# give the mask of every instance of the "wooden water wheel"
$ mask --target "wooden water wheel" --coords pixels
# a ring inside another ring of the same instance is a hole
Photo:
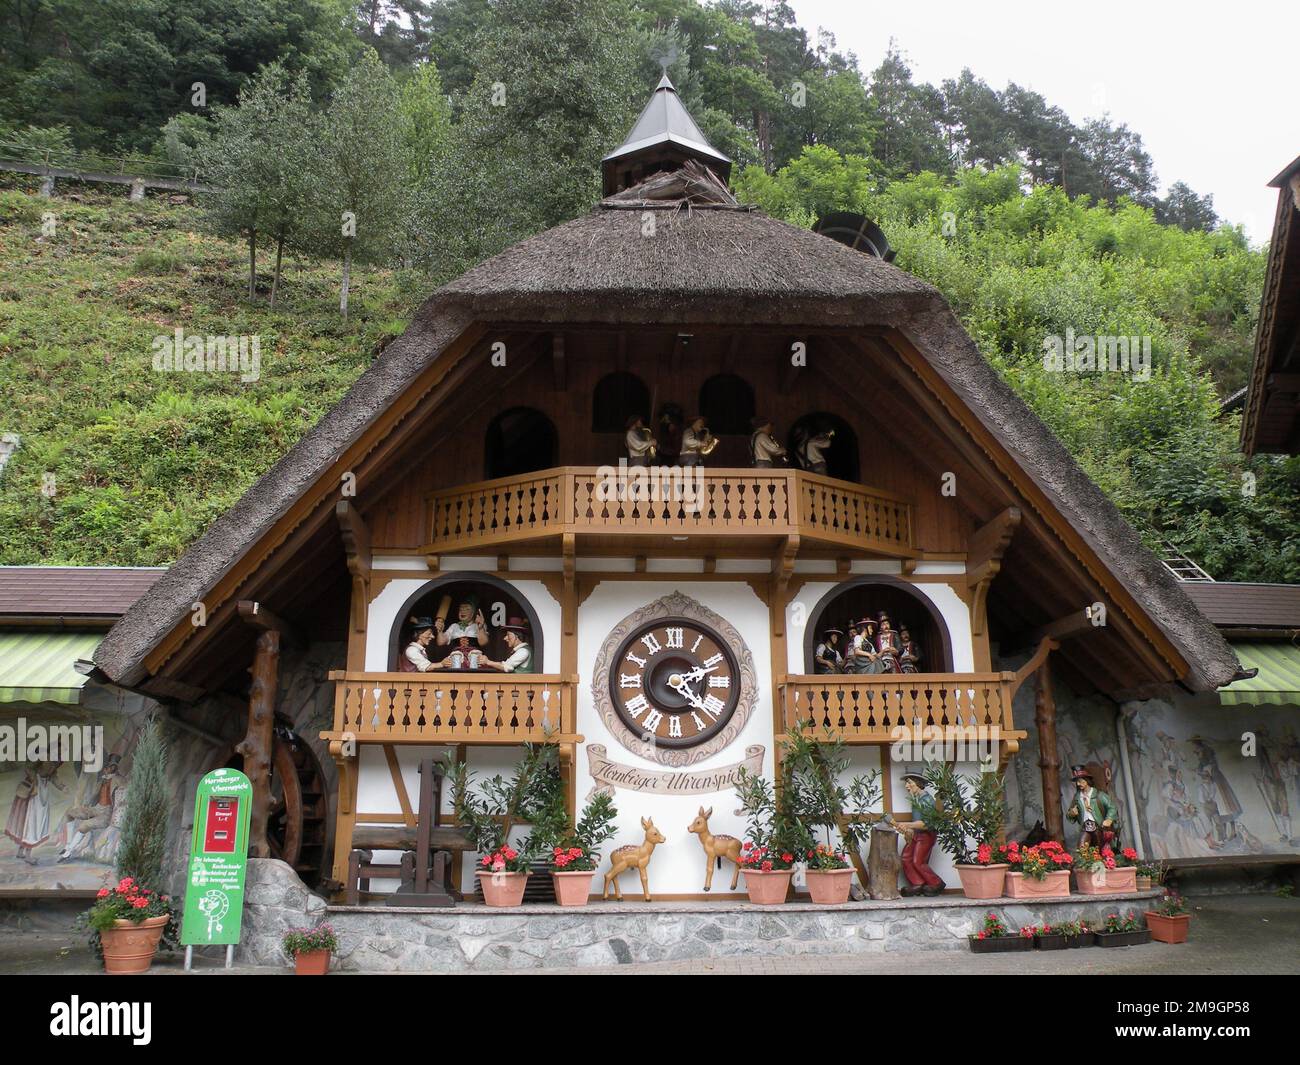
[[[326,869],[328,798],[326,782],[318,759],[305,740],[293,730],[287,718],[276,714],[271,769],[271,805],[267,825],[267,836],[272,856],[289,864],[309,888],[319,884]],[[229,768],[243,769],[243,756],[232,752],[224,764]]]

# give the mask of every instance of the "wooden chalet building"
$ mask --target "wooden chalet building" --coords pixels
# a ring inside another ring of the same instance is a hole
[[[604,197],[590,213],[515,245],[436,291],[339,404],[151,587],[94,651],[97,681],[154,697],[179,721],[236,739],[256,788],[254,849],[283,856],[310,878],[344,882],[354,834],[368,826],[415,825],[418,759],[450,748],[484,773],[506,768],[523,742],[557,738],[575,805],[597,787],[614,788],[621,842],[640,841],[639,818],[651,816],[667,838],[654,860],[656,897],[696,897],[703,887],[699,844],[685,829],[699,805],[714,806],[713,832],[743,833],[730,782],[741,763],[770,774],[780,738],[802,718],[833,728],[884,776],[883,812],[908,809],[899,764],[888,756],[898,725],[964,726],[999,745],[1015,832],[1040,818],[1058,835],[1071,761],[1101,764],[1129,822],[1160,818],[1156,736],[1133,731],[1143,714],[1209,706],[1240,671],[1228,644],[1058,441],[983,358],[938,290],[878,257],[737,203],[725,184],[729,161],[708,145],[665,77],[625,145],[604,160]],[[641,416],[659,443],[654,465],[677,466],[680,431],[699,413],[716,439],[690,499],[608,497],[631,418]],[[908,632],[916,673],[815,675],[814,653],[824,630],[883,616]],[[487,625],[471,669],[403,670],[414,618],[455,624],[463,603]],[[800,442],[822,434],[824,469],[751,463],[754,422],[768,420],[793,458]],[[532,668],[506,673],[482,665],[509,657],[505,631],[525,634]],[[680,671],[718,657],[717,684],[685,697]],[[652,643],[677,656],[673,677],[635,660]],[[324,795],[293,783],[305,758],[320,764]]]

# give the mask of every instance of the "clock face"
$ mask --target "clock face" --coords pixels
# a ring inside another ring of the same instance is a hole
[[[668,617],[641,624],[620,642],[609,667],[609,690],[615,713],[633,733],[663,748],[691,748],[703,743],[719,733],[735,713],[740,697],[740,675],[735,656],[723,638],[706,624],[688,618]]]

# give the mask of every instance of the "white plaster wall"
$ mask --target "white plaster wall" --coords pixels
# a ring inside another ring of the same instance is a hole
[[[763,773],[772,776],[773,721],[769,609],[746,582],[647,579],[643,581],[607,581],[598,585],[580,608],[578,618],[578,670],[581,679],[577,699],[577,727],[587,743],[604,744],[610,758],[620,763],[664,772],[670,769],[627,750],[608,730],[596,709],[592,688],[596,656],[610,631],[630,613],[675,590],[692,597],[734,625],[753,657],[758,694],[746,726],[729,746],[691,768],[699,771],[740,762],[748,745],[764,747]],[[744,824],[733,789],[709,795],[657,795],[618,789],[614,800],[619,812],[616,837],[604,848],[606,855],[616,846],[643,842],[640,817],[652,817],[667,842],[658,846],[649,865],[651,894],[695,894],[703,891],[705,860],[698,838],[685,830],[701,805],[713,808],[710,831],[744,838]],[[579,808],[593,786],[586,750],[578,754],[576,781]],[[724,868],[714,872],[712,895],[728,895],[732,866],[724,861]],[[628,871],[621,880],[625,898],[640,898],[640,883],[635,871]],[[745,893],[742,877],[736,895]]]
[[[917,582],[909,586],[918,594],[927,599],[934,605],[947,627],[952,650],[954,672],[974,672],[973,638],[971,631],[969,609],[950,584],[934,582]],[[804,652],[806,626],[812,619],[815,608],[819,601],[841,582],[835,581],[806,583],[802,586],[787,607],[787,673],[798,674],[805,673]]]

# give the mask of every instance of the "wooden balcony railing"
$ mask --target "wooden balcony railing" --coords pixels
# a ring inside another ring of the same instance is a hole
[[[372,673],[333,671],[329,675],[336,685],[334,728],[324,738],[338,740],[348,733],[359,743],[456,744],[520,744],[548,739],[565,744],[582,741],[575,733],[575,699],[577,677],[541,674],[514,676],[468,673]]]
[[[647,494],[617,493],[595,467],[564,467],[435,492],[430,501],[431,542],[425,550],[435,554],[565,534],[784,536],[795,534],[814,541],[897,556],[914,555],[911,504],[887,492],[796,470],[708,469],[697,479],[692,470],[675,467],[652,468]]]
[[[784,724],[789,731],[809,720],[818,733],[827,728],[851,744],[886,744],[901,738],[920,740],[914,730],[925,729],[928,736],[973,729],[969,736],[983,735],[996,726],[1002,739],[1017,740],[1026,734],[1015,729],[1012,713],[1012,698],[1017,685],[1017,674],[1009,672],[990,673],[847,675],[785,675],[778,682]],[[900,726],[913,732],[904,735],[896,731]]]

